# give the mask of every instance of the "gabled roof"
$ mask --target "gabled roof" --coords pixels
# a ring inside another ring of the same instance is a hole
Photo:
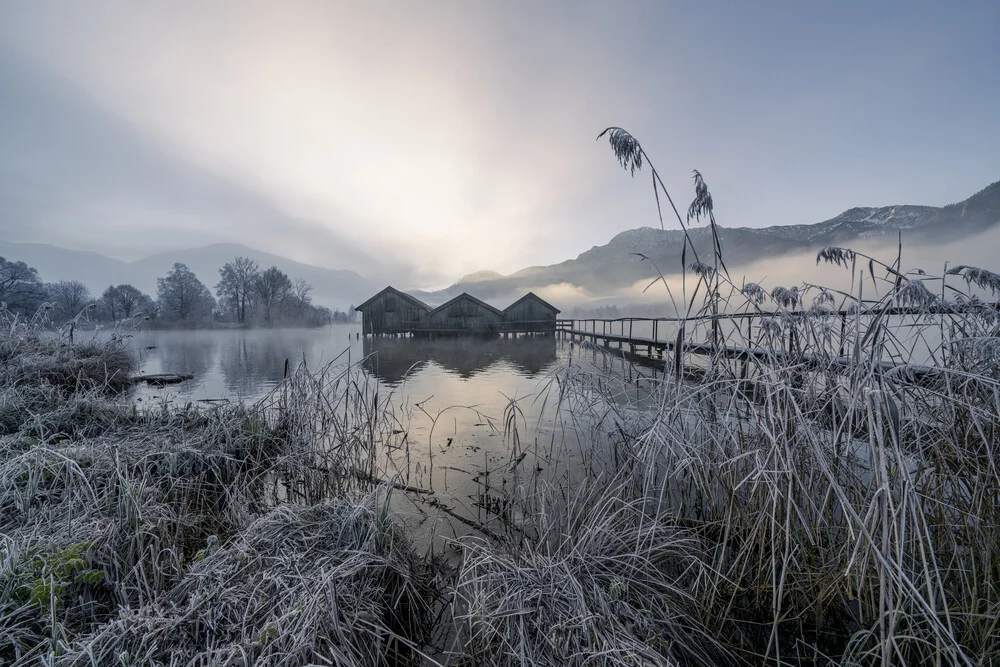
[[[404,292],[398,290],[390,286],[388,286],[375,295],[361,304],[355,307],[354,311],[360,311],[370,305],[386,293],[391,293],[402,298],[417,307],[429,312],[431,310],[429,306],[418,299]]]
[[[443,310],[454,303],[464,298],[466,298],[472,301],[478,305],[502,317],[503,313],[498,309],[467,293],[463,291],[463,293],[453,298],[441,305],[431,311],[431,316]]]
[[[542,299],[532,292],[529,292],[523,296],[503,310],[506,312],[512,309],[526,299],[532,298],[557,314],[561,312],[561,311]]]

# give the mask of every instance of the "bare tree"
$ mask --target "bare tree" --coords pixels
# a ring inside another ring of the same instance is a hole
[[[251,303],[260,273],[258,265],[247,257],[238,256],[231,262],[226,263],[219,271],[220,275],[220,280],[216,287],[217,294],[226,307],[234,311],[240,324],[245,322],[247,306]]]
[[[157,288],[158,296],[164,316],[173,319],[184,320],[199,317],[204,317],[210,314],[215,305],[215,299],[207,288],[185,264],[175,263],[166,276],[157,280]]]
[[[102,294],[100,301],[101,306],[108,317],[113,320],[121,318],[129,318],[141,312],[152,316],[154,310],[152,298],[130,284],[122,284],[117,286],[109,286]]]
[[[45,290],[39,278],[37,270],[22,261],[9,261],[0,256],[0,302],[10,309],[26,312],[35,310],[45,297]]]
[[[120,301],[118,295],[118,289],[114,286],[109,285],[104,291],[99,300],[101,307],[110,320],[116,321],[121,311],[120,306]]]
[[[260,273],[256,282],[257,292],[264,310],[265,321],[271,322],[273,310],[281,305],[292,294],[292,284],[287,275],[274,266]]]
[[[305,304],[311,303],[311,293],[314,287],[303,278],[299,278],[292,282],[292,294],[300,301]]]
[[[122,313],[123,317],[128,318],[138,313],[142,306],[151,299],[137,288],[129,284],[122,284],[117,287],[118,295],[118,300]]]
[[[292,284],[291,293],[297,317],[301,317],[304,311],[311,303],[311,293],[313,289],[312,285],[302,278],[297,278]]]
[[[76,317],[92,300],[89,290],[82,282],[75,281],[62,281],[55,283],[50,283],[45,286],[48,301],[52,301],[59,317],[68,319]]]

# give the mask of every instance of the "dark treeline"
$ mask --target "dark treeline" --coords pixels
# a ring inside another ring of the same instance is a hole
[[[219,269],[219,278],[214,292],[184,264],[178,262],[163,276],[157,279],[157,293],[150,296],[131,284],[110,285],[99,294],[93,293],[79,280],[44,283],[35,269],[22,261],[10,261],[0,256],[0,304],[10,311],[29,317],[40,315],[59,323],[77,319],[92,322],[115,322],[138,317],[166,326],[207,326],[227,323],[245,326],[317,326],[355,321],[353,306],[346,313],[313,304],[311,294],[314,288],[303,279],[292,279],[276,267],[262,269],[247,257],[237,257]]]

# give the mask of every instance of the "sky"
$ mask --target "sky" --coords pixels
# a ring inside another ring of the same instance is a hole
[[[507,272],[566,260],[630,228],[659,225],[647,171],[629,177],[597,134],[608,125],[624,126],[638,138],[680,204],[692,199],[691,170],[700,170],[711,188],[720,225],[753,227],[820,222],[856,205],[953,204],[1000,178],[1000,2],[638,2],[534,1],[312,2],[65,2],[0,0],[0,240],[51,243],[128,260],[165,250],[232,241],[320,266],[353,269],[375,282],[434,289],[476,270]]]

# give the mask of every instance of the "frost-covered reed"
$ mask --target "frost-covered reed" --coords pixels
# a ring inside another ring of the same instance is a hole
[[[738,285],[727,276],[713,222],[715,266],[698,260],[686,281],[677,341],[709,341],[720,351],[702,362],[679,347],[654,395],[659,406],[624,429],[627,407],[593,400],[594,385],[566,372],[561,385],[567,404],[593,411],[595,458],[602,450],[607,461],[587,483],[554,483],[525,513],[524,538],[505,543],[469,542],[455,595],[472,665],[692,664],[986,665],[1000,662],[1000,350],[997,306],[1000,275],[963,265],[936,275],[901,271],[899,258],[887,264],[849,249],[826,248],[817,259],[844,267],[853,280],[850,292],[809,285],[764,290],[755,284]],[[609,131],[613,149],[630,172],[651,163],[636,141],[618,128]],[[699,190],[700,212],[711,213],[710,195]],[[753,352],[740,357],[722,354],[725,346]],[[752,327],[718,325],[732,320]]]
[[[118,393],[131,368],[130,358],[116,342],[73,344],[9,319],[0,336],[5,362],[0,378],[2,429],[0,433],[0,665],[338,664],[365,665],[418,663],[431,625],[429,614],[435,597],[432,567],[415,552],[387,511],[389,488],[373,485],[370,450],[382,445],[378,397],[356,367],[330,367],[313,374],[301,368],[274,394],[256,405],[229,404],[206,408],[157,405],[141,410]]]
[[[690,250],[678,301],[677,345],[656,382],[645,376],[642,401],[634,401],[637,372],[594,377],[572,364],[555,378],[546,409],[567,411],[588,437],[585,443],[529,443],[519,432],[515,406],[502,419],[511,448],[504,528],[457,541],[460,559],[450,571],[416,551],[391,513],[390,494],[412,492],[433,509],[433,490],[378,484],[406,442],[406,425],[374,381],[349,364],[295,372],[265,400],[255,405],[137,407],[117,398],[132,368],[121,342],[75,343],[6,314],[0,317],[0,661],[13,665],[396,664],[517,665],[984,665],[1000,663],[1000,323],[996,306],[1000,275],[963,264],[936,274],[903,271],[899,257],[886,263],[847,248],[825,248],[816,259],[849,271],[851,288],[840,291],[808,283],[771,288],[736,281],[727,269],[706,183],[699,173],[690,217],[710,219],[713,247]],[[625,169],[652,168],[638,141],[617,127],[607,134]],[[654,172],[657,201],[669,202],[683,229],[688,227]],[[543,466],[519,465],[528,453]]]

